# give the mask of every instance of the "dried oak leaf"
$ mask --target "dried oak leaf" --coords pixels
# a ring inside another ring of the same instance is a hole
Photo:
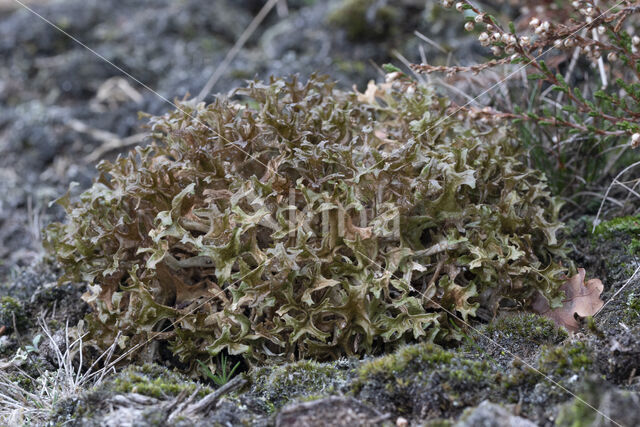
[[[553,320],[557,324],[565,327],[568,331],[577,332],[580,326],[574,317],[575,312],[582,317],[594,315],[605,303],[599,298],[604,288],[603,284],[600,279],[590,279],[585,284],[585,269],[579,268],[577,274],[566,281],[560,288],[565,294],[562,306],[554,309],[550,308],[548,300],[539,293],[537,295],[533,303],[532,307],[534,311]]]

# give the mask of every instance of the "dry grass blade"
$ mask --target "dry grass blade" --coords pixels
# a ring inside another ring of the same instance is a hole
[[[637,166],[640,166],[640,162],[636,162],[621,170],[616,176],[611,183],[607,188],[603,197],[595,219],[594,218],[592,232],[595,232],[596,227],[600,222],[600,216],[602,213],[605,201],[609,199],[609,194],[614,186],[620,182],[619,178],[620,178],[626,173]]]
[[[66,325],[63,336],[51,332],[45,320],[41,318],[38,322],[41,330],[54,356],[57,369],[52,371],[46,370],[40,373],[39,377],[33,378],[11,362],[0,371],[0,425],[40,425],[46,423],[57,402],[76,396],[89,386],[98,385],[109,370],[108,362],[114,350],[116,343],[105,351],[87,370],[83,369],[83,335],[73,338],[76,331]],[[106,360],[102,368],[96,369],[97,362],[106,356]],[[30,385],[24,385],[16,380],[16,376],[24,379]],[[23,352],[24,360],[34,355]],[[16,374],[8,373],[12,367]]]

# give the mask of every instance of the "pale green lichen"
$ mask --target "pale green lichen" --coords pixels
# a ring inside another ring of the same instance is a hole
[[[88,320],[93,342],[106,349],[119,333],[123,349],[153,338],[169,340],[172,352],[184,362],[225,351],[251,359],[312,357],[320,359],[373,352],[414,340],[444,340],[461,338],[451,327],[448,311],[467,319],[481,304],[494,313],[503,297],[525,303],[537,290],[558,305],[558,289],[566,269],[553,259],[564,256],[563,244],[556,239],[558,204],[550,195],[542,174],[527,167],[523,153],[503,126],[486,127],[448,115],[448,102],[423,87],[397,83],[370,87],[365,94],[338,91],[324,79],[314,77],[308,82],[273,80],[270,84],[256,83],[235,92],[235,99],[220,98],[211,105],[182,103],[179,110],[150,120],[155,143],[116,160],[99,164],[100,176],[75,204],[65,197],[59,201],[68,211],[68,223],[49,226],[47,241],[66,271],[61,280],[85,280],[90,286],[85,298],[95,310]]]
[[[293,401],[302,401],[313,400],[336,393],[340,387],[346,383],[347,377],[347,370],[339,369],[333,364],[308,361],[301,361],[281,366],[267,366],[254,370],[251,375],[253,385],[252,393],[264,402],[268,412],[272,412]]]

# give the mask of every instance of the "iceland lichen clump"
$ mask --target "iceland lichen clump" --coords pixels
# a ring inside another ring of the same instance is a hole
[[[82,280],[90,283],[85,299],[95,308],[88,321],[93,342],[106,348],[121,331],[120,344],[129,348],[152,337],[169,340],[172,352],[184,361],[225,351],[255,360],[271,357],[326,359],[346,354],[361,354],[413,340],[455,339],[458,333],[451,326],[447,310],[468,318],[481,306],[494,311],[504,297],[524,303],[537,290],[555,303],[564,270],[553,258],[563,257],[563,245],[556,239],[558,205],[549,194],[543,175],[525,166],[522,153],[504,127],[486,127],[447,116],[448,103],[425,88],[398,82],[369,87],[365,94],[338,91],[323,78],[313,77],[308,82],[273,80],[269,84],[255,83],[207,106],[184,103],[179,110],[150,120],[155,143],[114,161],[99,164],[100,176],[75,204],[63,198],[69,221],[49,227],[47,241],[66,271],[62,280]]]

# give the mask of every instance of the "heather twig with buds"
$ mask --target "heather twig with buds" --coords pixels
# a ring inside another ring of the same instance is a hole
[[[479,64],[465,67],[446,67],[423,64],[413,66],[414,70],[421,73],[443,72],[448,75],[470,71],[476,73],[500,66],[514,64],[517,70],[523,68],[531,82],[521,98],[530,104],[498,105],[478,110],[465,106],[455,106],[454,111],[468,112],[470,119],[480,117],[486,120],[506,119],[519,122],[527,134],[546,135],[549,141],[536,141],[541,146],[535,147],[546,163],[550,157],[556,161],[541,167],[566,176],[560,180],[565,184],[567,174],[578,175],[588,182],[606,178],[629,147],[637,147],[640,143],[640,36],[636,35],[640,5],[639,1],[590,0],[567,2],[566,7],[558,2],[531,7],[526,5],[520,8],[520,15],[505,27],[498,20],[467,0],[458,1],[442,0],[443,7],[454,7],[465,16],[464,30],[477,31],[480,44],[490,50],[492,58]],[[598,164],[580,165],[570,164],[576,155],[597,160]],[[512,83],[506,78],[504,82],[517,92],[523,90],[521,82]],[[585,64],[579,73],[573,73],[576,63]],[[549,95],[557,91],[555,98]],[[508,77],[519,73],[514,71]]]

